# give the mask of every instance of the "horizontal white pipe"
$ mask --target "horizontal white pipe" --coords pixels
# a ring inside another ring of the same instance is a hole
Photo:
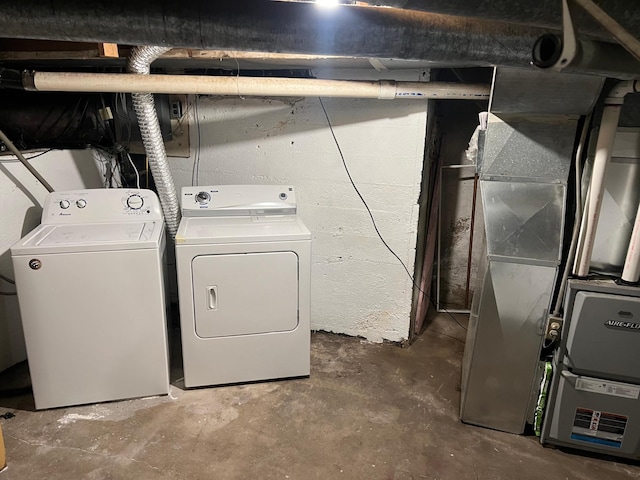
[[[639,204],[629,245],[621,278],[624,282],[637,283],[640,279],[640,206]]]
[[[419,99],[453,99],[484,100],[489,98],[489,85],[430,82],[398,82],[386,80],[375,81],[325,80],[321,79],[299,78],[169,75],[151,75],[55,72],[34,72],[26,74],[26,89],[42,91],[77,92],[145,93],[222,95],[239,96],[284,96],[307,97],[338,97],[392,99],[396,98]]]

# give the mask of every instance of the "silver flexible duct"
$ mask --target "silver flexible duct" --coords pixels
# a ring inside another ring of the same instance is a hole
[[[180,220],[180,212],[178,200],[172,176],[170,172],[154,101],[153,95],[148,93],[142,94],[132,94],[133,103],[149,164],[157,190],[170,238],[175,238]],[[150,75],[150,66],[153,61],[170,49],[165,47],[149,46],[140,46],[133,49],[128,60],[128,72],[145,75]]]

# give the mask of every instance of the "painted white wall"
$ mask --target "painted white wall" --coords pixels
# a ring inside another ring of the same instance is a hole
[[[196,184],[291,184],[296,186],[300,216],[313,234],[312,297],[312,329],[365,337],[371,341],[401,341],[408,338],[411,311],[412,283],[401,265],[386,249],[376,234],[366,210],[349,182],[319,102],[318,98],[274,99],[200,97],[197,104],[199,127],[191,127],[191,148],[194,153],[200,144],[199,166]],[[323,99],[325,105],[354,180],[371,208],[380,232],[413,274],[418,218],[418,202],[423,164],[427,101],[398,100]],[[170,162],[177,188],[192,184],[193,158],[171,158]]]
[[[14,278],[9,249],[12,245],[40,223],[41,206],[47,193],[46,189],[12,156],[0,156],[0,232],[0,272],[6,276]],[[67,190],[101,186],[101,180],[90,150],[67,151],[52,151],[33,159],[31,163],[56,190]],[[24,343],[18,308],[17,297],[0,295],[0,372],[26,358]],[[13,285],[0,280],[0,291],[15,291]]]

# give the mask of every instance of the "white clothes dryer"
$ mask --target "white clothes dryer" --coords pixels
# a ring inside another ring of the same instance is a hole
[[[41,224],[12,247],[11,252],[36,408],[41,409],[163,394],[169,392],[169,366],[165,298],[165,245],[164,222],[157,196],[150,190],[128,189],[98,189],[51,193],[46,197]]]
[[[310,371],[310,292],[311,234],[298,217],[294,188],[289,186],[246,185],[242,186],[225,185],[204,187],[184,187],[181,194],[182,218],[176,238],[176,254],[185,387],[193,387],[236,383],[290,377],[308,376]]]

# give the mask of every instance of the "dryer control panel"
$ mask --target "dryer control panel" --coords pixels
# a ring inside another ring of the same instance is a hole
[[[204,186],[182,187],[181,202],[182,214],[187,217],[206,216],[255,216],[278,215],[296,215],[295,187],[276,185],[222,185],[218,186]]]
[[[144,189],[126,189],[93,189],[53,192],[46,197],[42,215],[42,224],[49,224],[123,222],[131,221],[138,222],[142,220],[159,220],[163,218],[159,199],[153,191]]]

